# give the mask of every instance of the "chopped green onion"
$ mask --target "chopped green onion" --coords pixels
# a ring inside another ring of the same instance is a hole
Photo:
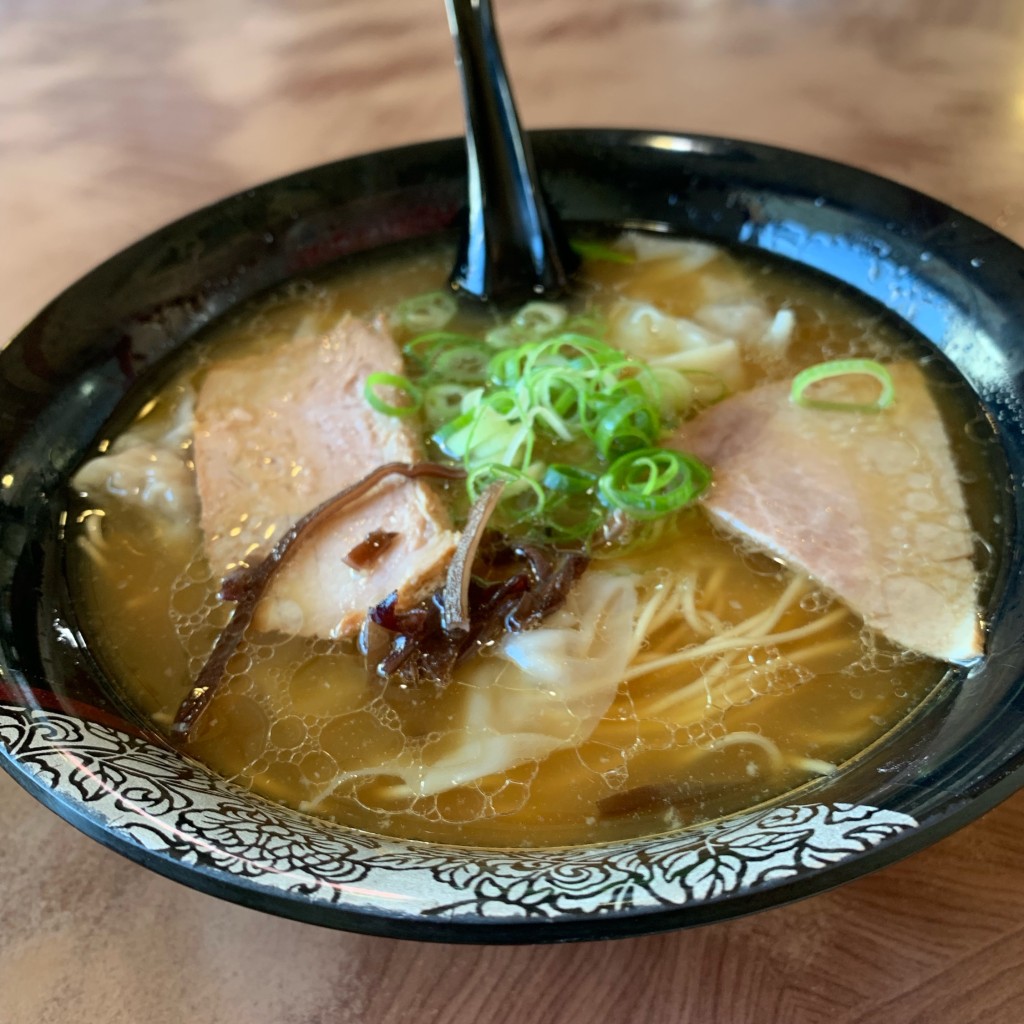
[[[486,351],[478,340],[469,335],[443,331],[432,331],[417,336],[403,346],[403,355],[428,368],[437,355],[449,349],[474,348]]]
[[[518,330],[506,323],[487,332],[484,336],[484,343],[492,349],[505,349],[517,347],[526,340]]]
[[[649,523],[693,501],[709,483],[710,471],[694,458],[656,446],[662,434],[691,408],[705,376],[723,390],[720,380],[710,375],[646,365],[601,339],[605,324],[591,312],[571,316],[559,305],[531,301],[512,320],[488,332],[484,340],[443,329],[427,330],[408,341],[403,348],[414,381],[377,373],[367,387],[368,399],[377,410],[405,416],[422,406],[432,440],[445,455],[465,466],[470,502],[498,479],[506,484],[497,513],[500,521],[546,538],[590,542],[612,508],[624,512],[635,521]],[[384,402],[380,387],[398,387],[407,401]],[[642,535],[660,536],[651,526]]]
[[[457,301],[451,293],[436,291],[416,296],[402,302],[395,308],[395,316],[404,327],[413,332],[438,331],[445,327],[455,315],[457,311]]]
[[[423,402],[422,391],[404,376],[383,372],[376,372],[368,375],[364,385],[364,398],[373,409],[383,414],[399,417],[411,416],[419,410]],[[389,403],[379,396],[377,388],[389,387],[406,396],[408,400],[400,404]]]
[[[530,408],[525,419],[535,431],[543,429],[546,433],[568,442],[574,440],[573,424],[560,415],[553,409],[542,406]]]
[[[514,391],[507,389],[494,390],[488,394],[484,392],[484,389],[480,389],[481,397],[477,404],[487,404],[499,415],[507,419],[521,419],[523,416]]]
[[[492,384],[505,387],[513,385],[522,379],[523,375],[521,363],[522,355],[520,347],[503,349],[494,354],[488,366],[488,379]]]
[[[607,459],[638,448],[649,448],[656,441],[660,425],[656,410],[643,399],[632,394],[605,411],[598,422],[594,436],[594,440],[600,454]]]
[[[589,540],[605,520],[605,512],[601,507],[591,504],[581,505],[564,499],[558,500],[560,496],[553,500],[550,495],[544,509],[544,525],[546,530],[562,541],[574,541]]]
[[[517,522],[540,515],[547,502],[547,496],[543,488],[528,472],[498,463],[489,463],[471,471],[466,479],[467,489],[471,501],[476,501],[483,492],[492,484],[499,481],[506,483],[501,502],[507,513],[511,512]]]
[[[797,374],[792,383],[790,398],[793,403],[806,408],[826,410],[858,412],[878,412],[892,404],[895,396],[893,381],[887,368],[879,362],[869,359],[846,359],[826,362],[809,367]],[[816,399],[806,394],[809,388],[818,383],[848,375],[869,376],[878,381],[879,391],[874,401],[867,403]]]
[[[467,393],[467,388],[463,385],[442,383],[429,386],[423,393],[423,411],[428,424],[435,427],[450,420],[461,411],[462,403]]]
[[[473,467],[501,460],[525,445],[528,460],[533,441],[532,434],[525,434],[515,423],[511,423],[487,401],[481,401],[479,405],[461,414],[435,431],[432,438],[445,454],[462,462],[470,471]]]
[[[525,304],[514,317],[512,321],[513,329],[523,333],[528,338],[536,338],[543,337],[558,329],[567,319],[567,311],[560,305],[548,302],[535,301]]]
[[[463,397],[460,409],[461,412],[468,412],[480,405],[484,398],[486,393],[485,388],[478,386],[467,391]]]
[[[546,340],[545,344],[569,361],[570,365],[595,368],[609,366],[628,362],[628,359],[622,351],[597,338],[574,332],[563,332]]]
[[[544,487],[549,490],[566,494],[586,494],[593,490],[597,483],[598,478],[597,474],[573,465],[558,463],[552,463],[547,468],[542,482]]]
[[[523,396],[523,405],[528,408],[534,421],[547,426],[551,433],[565,441],[573,440],[575,426],[579,421],[588,399],[587,381],[579,374],[554,367],[538,370],[528,379],[520,382],[515,391]]]
[[[621,509],[637,520],[653,519],[682,508],[696,500],[710,484],[711,474],[707,466],[695,457],[675,450],[652,447],[629,452],[615,460],[597,482],[601,501],[609,507]]]
[[[473,410],[467,410],[454,418],[442,424],[432,435],[432,441],[447,455],[453,458],[464,459],[468,446],[469,433],[476,422]]]
[[[432,375],[442,379],[459,383],[478,383],[486,379],[490,353],[476,344],[449,347],[439,351],[433,359],[429,368]]]
[[[630,264],[636,261],[635,255],[595,242],[580,240],[572,240],[569,245],[577,254],[586,259],[626,264]]]

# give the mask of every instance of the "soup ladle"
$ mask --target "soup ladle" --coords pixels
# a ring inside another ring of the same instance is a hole
[[[490,0],[445,0],[462,86],[466,123],[468,210],[450,282],[457,293],[496,304],[513,304],[532,298],[556,298],[568,289],[570,276],[579,262],[541,188],[528,139],[523,136],[500,49]]]

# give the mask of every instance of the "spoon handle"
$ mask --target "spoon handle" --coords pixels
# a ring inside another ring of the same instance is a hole
[[[460,73],[466,117],[466,134],[468,165],[468,218],[451,278],[453,289],[488,302],[513,303],[532,298],[553,298],[565,292],[578,260],[542,193],[528,140],[522,135],[495,28],[490,0],[446,0],[448,19],[456,51],[456,63]]]

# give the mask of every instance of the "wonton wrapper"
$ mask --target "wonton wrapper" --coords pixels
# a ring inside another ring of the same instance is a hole
[[[418,797],[435,795],[534,759],[539,761],[559,750],[576,746],[588,738],[613,701],[628,664],[637,607],[636,577],[593,571],[585,574],[570,594],[565,605],[534,630],[504,636],[493,654],[476,660],[457,684],[466,691],[461,715],[436,757],[402,756],[389,763],[342,774],[306,808],[311,809],[344,782],[354,777],[398,777]]]

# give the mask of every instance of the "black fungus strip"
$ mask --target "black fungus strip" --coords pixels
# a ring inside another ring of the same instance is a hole
[[[235,571],[222,582],[219,597],[236,604],[231,620],[220,634],[193,686],[179,707],[172,726],[173,732],[188,737],[208,704],[222,679],[228,663],[251,622],[257,607],[272,579],[315,527],[330,519],[361,498],[389,476],[396,475],[409,479],[428,477],[453,480],[466,477],[463,469],[423,461],[415,464],[389,463],[378,467],[361,480],[326,500],[297,521],[280,539],[264,560],[255,565]]]
[[[400,535],[396,531],[374,530],[369,533],[366,538],[354,547],[344,558],[345,563],[354,569],[360,571],[372,568]]]
[[[589,557],[581,551],[520,544],[489,534],[472,565],[473,575],[466,569],[468,588],[466,629],[453,630],[446,621],[445,587],[410,609],[398,610],[395,593],[370,609],[364,635],[368,640],[362,647],[369,674],[407,690],[430,684],[439,689],[448,684],[458,663],[499,641],[505,634],[535,628],[564,602],[573,585],[589,564]]]
[[[502,495],[505,485],[505,481],[496,481],[483,492],[471,508],[456,550],[449,565],[442,597],[442,624],[446,632],[456,634],[468,634],[470,627],[469,588],[472,568],[478,548],[489,520]]]

